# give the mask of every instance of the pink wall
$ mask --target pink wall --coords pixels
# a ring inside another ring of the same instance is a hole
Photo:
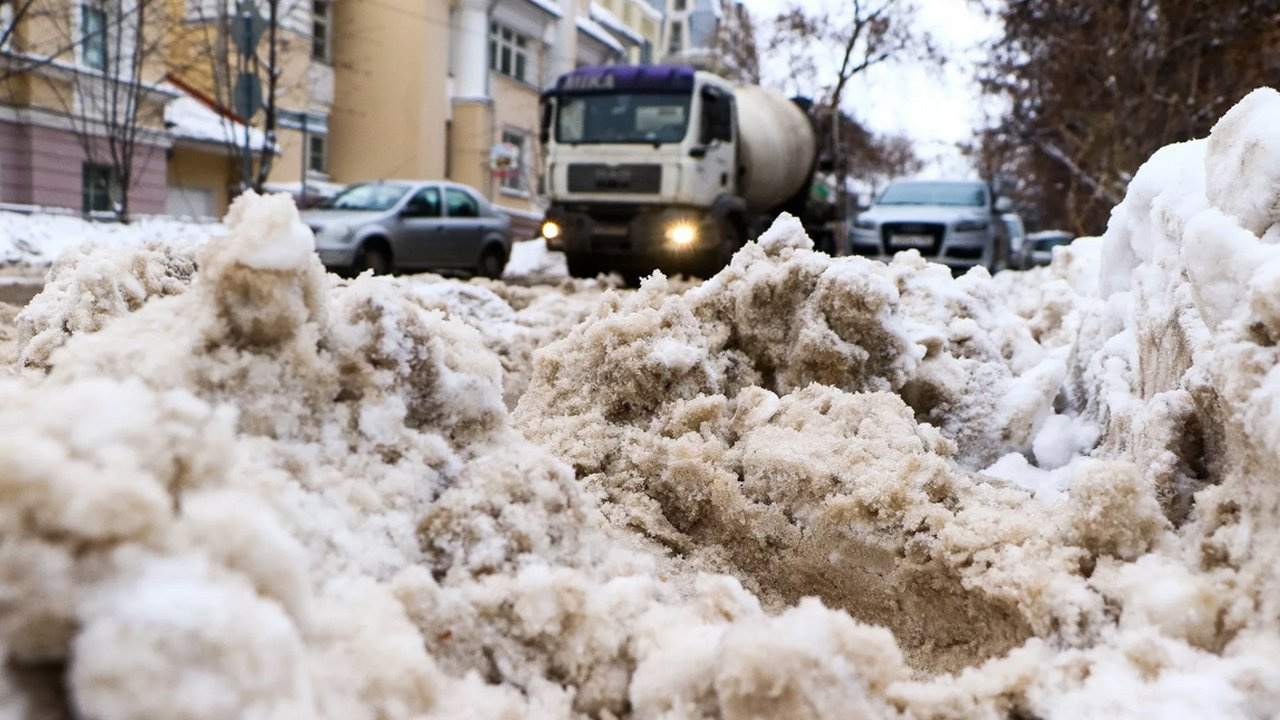
[[[26,126],[0,121],[0,201],[70,208],[79,212],[82,208],[82,165],[86,156],[79,139],[72,132],[31,125]],[[134,213],[163,213],[165,208],[166,182],[166,161],[164,149],[139,143],[135,151],[132,185],[130,192],[130,211]],[[107,156],[105,142],[98,140],[99,145],[95,147],[100,158]]]

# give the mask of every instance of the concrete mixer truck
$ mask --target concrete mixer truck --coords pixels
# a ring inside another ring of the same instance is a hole
[[[551,200],[540,230],[549,248],[564,251],[571,275],[585,277],[614,270],[632,279],[656,269],[707,277],[724,267],[738,248],[785,210],[801,219],[819,247],[834,247],[828,223],[835,218],[835,204],[815,198],[811,188],[818,159],[818,142],[807,104],[757,86],[736,86],[721,77],[685,66],[617,66],[582,68],[563,75],[542,97],[541,141],[544,152],[544,190]]]

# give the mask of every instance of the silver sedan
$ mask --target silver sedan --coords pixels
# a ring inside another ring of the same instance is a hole
[[[325,266],[335,271],[369,271],[379,274],[402,271],[435,270],[461,270],[493,278],[500,277],[511,251],[510,218],[494,209],[485,198],[469,186],[443,181],[415,181],[383,180],[352,185],[331,199],[324,207],[302,212],[302,218],[315,234],[317,251]]]

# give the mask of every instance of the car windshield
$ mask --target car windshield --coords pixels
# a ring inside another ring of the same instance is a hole
[[[919,182],[911,183],[895,183],[888,186],[881,196],[877,204],[884,205],[934,205],[983,207],[986,203],[985,187],[979,183]]]
[[[675,143],[683,140],[688,126],[691,92],[669,94],[635,93],[598,94],[574,96],[566,95],[559,100],[556,140],[563,143]]]
[[[411,186],[405,183],[388,183],[381,182],[354,185],[346,189],[334,197],[326,206],[331,209],[367,211],[385,211],[394,206],[408,191]]]

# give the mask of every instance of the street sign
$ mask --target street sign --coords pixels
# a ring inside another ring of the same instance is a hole
[[[254,3],[240,3],[237,7],[236,15],[231,19],[230,34],[233,42],[242,55],[253,55],[269,22],[258,13]]]
[[[261,80],[256,74],[249,72],[241,72],[235,83],[233,106],[236,113],[243,119],[247,121],[262,107],[263,95]]]

